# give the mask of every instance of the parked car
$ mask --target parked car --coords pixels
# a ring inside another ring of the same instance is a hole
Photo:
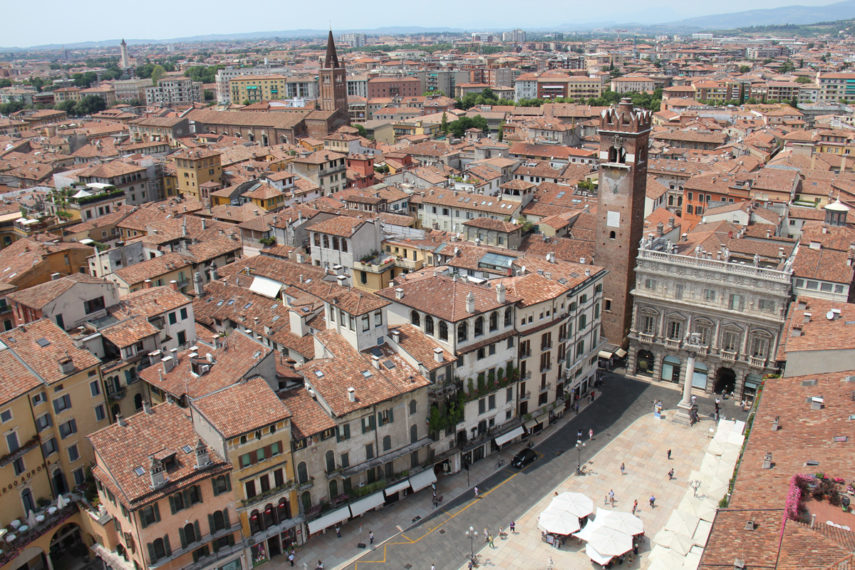
[[[527,448],[521,451],[512,459],[511,464],[514,467],[521,469],[533,462],[537,458],[537,454],[531,449]]]

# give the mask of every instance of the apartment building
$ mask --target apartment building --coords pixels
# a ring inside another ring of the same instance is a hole
[[[844,101],[851,101],[855,100],[855,73],[847,73],[818,73],[817,80],[819,86],[818,103],[834,103]]]
[[[291,413],[263,378],[255,377],[194,400],[189,404],[194,428],[207,445],[225,459],[232,467],[229,482],[223,481],[223,487],[234,491],[235,509],[240,521],[242,535],[248,538],[247,559],[259,563],[302,543],[305,537],[298,504],[291,448]]]
[[[287,89],[286,85],[288,78],[283,75],[253,75],[251,76],[243,76],[232,78],[229,83],[231,95],[231,100],[237,103],[277,100],[287,98]]]
[[[221,162],[221,154],[218,150],[204,148],[200,149],[188,149],[180,151],[172,156],[175,164],[179,193],[187,197],[191,197],[199,200],[210,206],[210,196],[203,196],[202,184],[213,181],[221,184],[223,177]]]
[[[118,292],[114,283],[82,273],[76,273],[11,293],[6,298],[11,308],[15,327],[24,324],[44,318],[56,323],[62,330],[72,330],[87,320],[100,318],[106,315],[106,308],[118,304]]]
[[[115,545],[114,549],[95,548],[100,557],[136,568],[191,569],[212,568],[238,570],[248,567],[240,534],[241,526],[237,515],[235,498],[230,486],[231,465],[210,446],[206,445],[196,432],[189,412],[172,402],[154,406],[146,405],[142,412],[92,434],[89,438],[95,451],[95,466],[92,471],[98,490],[98,496],[109,517],[104,531]]]
[[[418,216],[421,227],[456,232],[465,232],[465,222],[480,218],[485,218],[501,221],[511,220],[518,216],[523,205],[521,201],[515,200],[507,200],[500,196],[485,196],[481,194],[454,191],[450,189],[433,188],[425,192],[420,196],[414,195],[411,199],[411,204],[418,206]]]
[[[359,218],[347,216],[337,216],[322,220],[307,226],[311,247],[311,256],[312,264],[326,268],[330,268],[338,266],[351,270],[357,261],[361,261],[380,250],[380,245],[382,237],[380,224],[379,220],[366,220]]]
[[[314,183],[321,189],[322,195],[329,195],[344,189],[347,183],[345,158],[344,154],[328,151],[317,151],[305,156],[297,157],[289,164],[292,172]]]
[[[199,82],[194,82],[190,78],[179,75],[175,76],[171,75],[167,75],[159,80],[157,86],[148,87],[145,92],[145,101],[147,106],[152,106],[165,107],[173,105],[185,105],[202,101],[202,84]]]

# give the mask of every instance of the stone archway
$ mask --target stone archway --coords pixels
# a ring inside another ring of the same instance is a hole
[[[636,357],[636,374],[648,376],[652,376],[655,362],[653,353],[647,350],[639,350]]]
[[[721,367],[716,371],[716,375],[714,387],[714,393],[731,392],[734,390],[736,379],[736,375],[733,369],[725,367]]]
[[[50,546],[50,558],[53,568],[66,568],[76,562],[86,558],[88,554],[88,549],[82,538],[79,526],[75,523],[68,523],[58,529],[51,539]]]

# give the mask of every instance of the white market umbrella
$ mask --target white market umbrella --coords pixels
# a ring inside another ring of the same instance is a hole
[[[580,530],[574,534],[575,537],[586,542],[589,541],[593,534],[597,529],[603,526],[596,520],[590,520],[587,525]]]
[[[644,533],[644,525],[642,520],[631,513],[616,511],[611,511],[598,508],[597,511],[596,520],[606,527],[614,529],[630,535],[638,535]]]
[[[600,553],[590,544],[586,544],[585,551],[589,558],[594,562],[602,566],[605,566],[612,560],[613,556],[604,555]]]
[[[547,509],[538,517],[538,525],[541,530],[551,534],[564,535],[568,535],[578,531],[580,527],[578,518],[565,512]]]
[[[677,510],[696,516],[701,520],[710,521],[714,519],[716,512],[716,508],[710,499],[705,500],[687,495],[682,500]]]
[[[681,556],[685,556],[691,549],[694,543],[692,539],[682,534],[676,533],[670,530],[662,530],[654,537],[654,543],[661,547],[670,549]]]
[[[699,518],[691,514],[680,511],[673,511],[666,523],[664,528],[691,538],[693,535],[698,524]]]
[[[604,555],[619,556],[633,549],[632,535],[621,532],[611,528],[600,526],[591,533],[590,537],[586,542],[592,546],[596,551]]]
[[[575,492],[564,492],[553,498],[550,507],[554,506],[559,507],[571,513],[580,518],[590,515],[594,512],[594,507],[593,500],[581,493]]]
[[[656,568],[671,569],[682,568],[685,558],[672,549],[656,545],[652,550],[648,558],[649,568]]]

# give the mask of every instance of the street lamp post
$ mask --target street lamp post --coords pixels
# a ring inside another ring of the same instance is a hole
[[[469,538],[470,542],[470,560],[474,560],[475,555],[474,554],[474,541],[478,534],[474,527],[470,526],[468,530],[465,534]]]
[[[691,424],[691,410],[692,406],[691,399],[692,382],[694,373],[695,361],[701,343],[701,339],[699,334],[695,332],[688,335],[685,341],[684,346],[688,355],[682,397],[677,410],[674,416],[674,422]]]
[[[577,469],[576,471],[578,475],[582,475],[581,464],[581,455],[582,449],[586,444],[579,438],[576,443],[576,448],[578,453],[577,462]]]

